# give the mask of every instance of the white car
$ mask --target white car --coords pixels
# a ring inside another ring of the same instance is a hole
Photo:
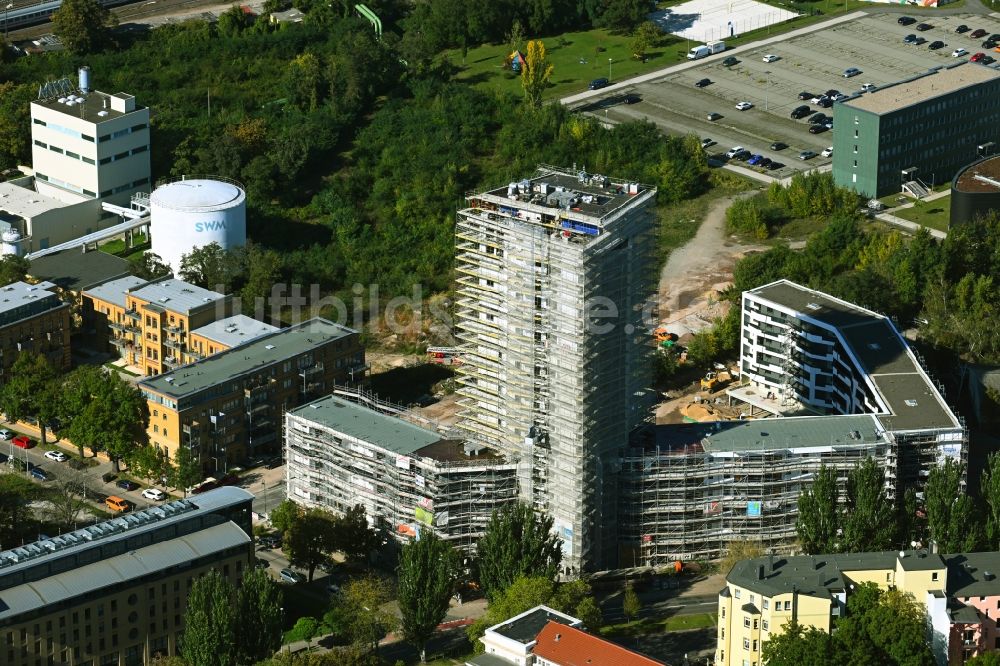
[[[821,156],[826,157],[831,157],[833,154],[833,147],[831,146],[821,151]]]
[[[767,54],[762,57],[763,62],[768,63],[774,62],[779,60],[780,58],[779,56],[771,54]]]
[[[861,86],[862,91],[869,92],[873,91],[877,89],[876,85],[872,83],[866,83]]]
[[[951,57],[956,58],[964,56],[968,54],[968,51],[963,48],[957,48],[952,52]]]
[[[745,149],[741,146],[735,146],[726,152],[726,157],[731,159],[737,154],[743,151]]]
[[[69,459],[65,454],[59,451],[53,451],[51,450],[44,453],[44,457],[50,460],[58,462],[64,462]]]
[[[0,440],[7,441],[11,439],[14,433],[6,429],[0,429]]]
[[[304,576],[292,570],[286,568],[281,570],[279,573],[279,579],[283,582],[294,585],[305,580]]]
[[[753,108],[753,104],[747,101],[741,101],[735,105],[736,110],[744,111]]]
[[[161,490],[154,488],[145,488],[141,493],[142,497],[154,501],[161,501],[166,499],[166,495]]]

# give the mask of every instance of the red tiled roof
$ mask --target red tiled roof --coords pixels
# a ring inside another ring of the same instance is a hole
[[[550,620],[538,635],[533,652],[537,656],[561,666],[663,666],[663,663],[628,650],[620,646],[583,631]]]

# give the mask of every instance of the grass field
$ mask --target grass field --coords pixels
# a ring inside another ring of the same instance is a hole
[[[692,614],[675,615],[665,619],[645,619],[638,621],[608,625],[602,628],[600,632],[603,636],[614,637],[634,637],[671,631],[678,631],[709,628],[716,625],[716,617],[714,613],[698,613]]]
[[[936,230],[947,232],[950,218],[950,195],[929,202],[917,201],[913,207],[900,209],[892,212],[896,216]]]
[[[661,43],[647,53],[646,63],[633,58],[631,47],[632,35],[595,28],[591,30],[575,32],[543,38],[549,61],[554,67],[550,85],[545,94],[545,98],[556,98],[586,90],[590,81],[599,78],[607,78],[613,83],[685,61],[688,50],[698,43],[666,34]],[[520,79],[516,74],[503,66],[510,47],[504,44],[482,46],[470,49],[464,59],[460,50],[446,51],[445,56],[460,69],[456,78],[473,84],[521,95]],[[805,13],[781,24],[745,33],[725,40],[730,48],[803,27],[862,8],[870,8],[872,4],[856,0],[817,2],[789,6],[785,3],[776,1],[767,3]],[[680,2],[661,3],[661,7],[674,5]]]

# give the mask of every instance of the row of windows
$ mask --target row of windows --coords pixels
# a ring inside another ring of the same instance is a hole
[[[34,140],[35,145],[59,154],[62,154],[73,159],[77,159],[93,166],[96,162],[91,158],[84,156],[82,156],[72,151],[66,150],[54,145],[50,145],[38,140]]]
[[[35,178],[58,186],[64,189],[86,195],[84,196],[96,197],[96,193],[78,186],[72,184],[57,178],[46,175],[36,171]]]
[[[74,138],[78,138],[93,143],[94,141],[94,137],[82,134],[80,131],[71,129],[57,124],[37,119],[33,119],[34,124],[39,125]]]
[[[148,146],[143,145],[133,149],[130,151],[124,151],[113,156],[105,157],[100,160],[100,164],[103,165],[124,159],[134,155],[146,152],[148,150]]]

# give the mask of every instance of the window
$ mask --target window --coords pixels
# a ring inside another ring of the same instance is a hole
[[[753,621],[753,629],[758,629],[758,619],[755,618]]]
[[[768,621],[763,619],[762,623],[762,627],[763,631],[767,631],[769,630]]]
[[[752,645],[752,651],[756,652],[758,649],[758,642],[757,640],[753,640]]]
[[[743,639],[743,644],[744,650],[749,650],[750,648],[750,641],[747,637]]]
[[[741,598],[741,589],[739,588],[735,588],[734,591],[734,596],[737,600]]]
[[[750,628],[751,624],[750,623],[750,619],[749,617],[745,617],[744,620],[744,627],[746,628]]]
[[[939,577],[939,573],[935,571],[936,572],[932,572],[931,579],[933,581],[938,581]]]
[[[749,601],[751,604],[755,603],[755,596],[754,594],[750,594],[749,597]]]
[[[891,572],[887,572],[886,575],[886,581],[887,583],[891,582]]]
[[[784,610],[787,611],[791,610],[791,602],[792,601],[788,600],[784,602]]]

